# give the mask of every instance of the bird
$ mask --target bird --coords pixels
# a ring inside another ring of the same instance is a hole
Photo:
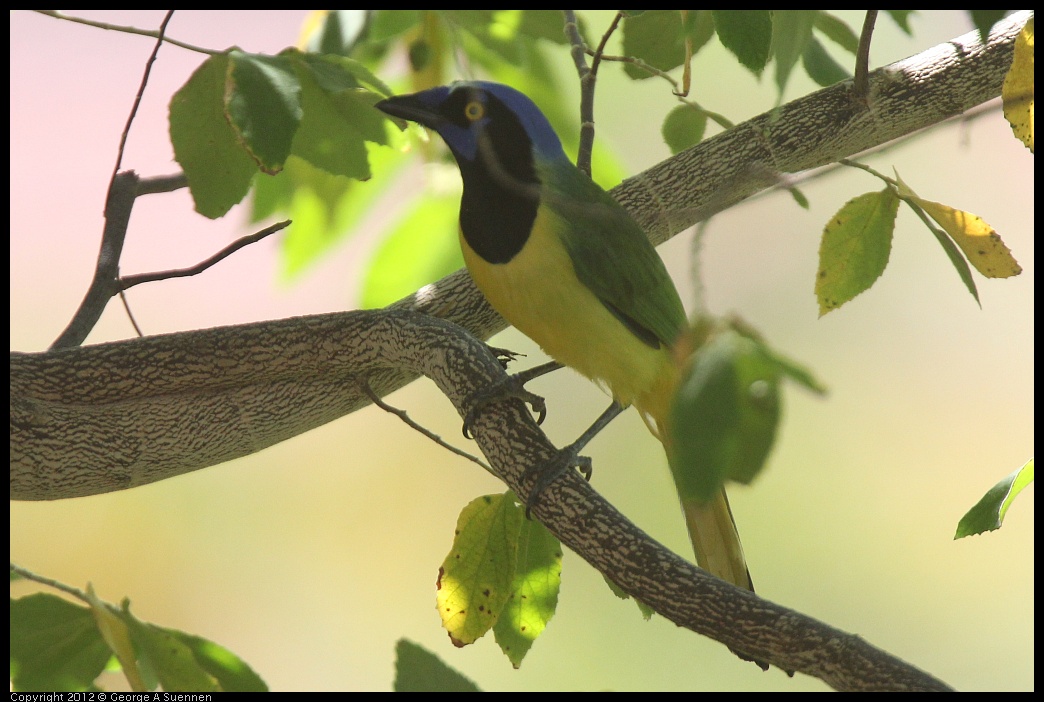
[[[671,402],[680,377],[680,365],[671,348],[688,323],[681,299],[664,264],[640,226],[618,202],[571,162],[546,116],[527,95],[507,85],[486,81],[460,81],[382,100],[374,106],[390,116],[420,124],[436,132],[447,145],[459,167],[463,184],[459,221],[459,237],[465,263],[479,290],[506,320],[538,344],[552,359],[579,372],[608,390],[618,406],[635,406],[652,433],[664,443],[670,465],[670,438],[667,431]],[[753,592],[753,586],[725,489],[706,504],[683,499],[682,506],[698,566],[724,580]]]

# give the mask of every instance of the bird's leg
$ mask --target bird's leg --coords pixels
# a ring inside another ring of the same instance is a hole
[[[588,481],[591,477],[593,469],[591,458],[579,455],[581,450],[606,426],[626,408],[619,403],[614,401],[576,441],[561,449],[549,460],[530,467],[526,470],[525,477],[533,477],[534,483],[526,500],[526,515],[529,516],[530,509],[535,505],[543,491],[556,479],[571,468],[578,468]]]
[[[512,375],[496,383],[473,394],[465,403],[470,407],[465,417],[462,431],[466,438],[471,438],[470,429],[479,412],[487,405],[492,402],[514,397],[521,399],[531,406],[533,412],[537,414],[537,423],[541,424],[546,416],[546,406],[544,398],[525,389],[525,384],[532,380],[562,367],[559,363],[552,361]],[[490,347],[502,365],[518,356],[513,352]]]

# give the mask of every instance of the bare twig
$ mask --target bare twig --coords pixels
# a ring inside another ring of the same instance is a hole
[[[33,10],[34,12],[57,19],[77,23],[102,29],[156,38],[161,38],[162,33],[155,30],[147,30],[129,26],[117,25],[70,16],[54,10]],[[162,41],[179,47],[188,50],[209,55],[217,55],[223,52],[196,46],[167,37],[162,37]]]
[[[126,295],[124,290],[120,290],[118,294],[128,318],[136,334],[140,337],[145,336],[145,335],[135,318],[131,309]]]
[[[149,194],[154,194],[168,192],[172,192],[184,188],[188,186],[188,180],[184,173],[180,173],[167,176],[158,176],[143,178],[139,180],[136,192],[138,196]]]
[[[122,160],[129,132],[147,85],[152,66],[157,58],[158,52],[162,44],[166,28],[173,16],[174,10],[168,10],[160,25],[156,42],[152,52],[146,62],[144,73],[124,129],[121,134],[116,161],[110,182],[110,188],[121,168]]]
[[[119,143],[116,161],[107,191],[104,226],[98,260],[91,284],[79,308],[66,328],[50,348],[62,348],[79,345],[85,339],[100,317],[108,301],[118,290],[119,264],[132,210],[140,180],[133,171],[120,172],[125,145],[153,65],[163,41],[165,30],[173,14],[171,9],[165,16],[156,35],[157,41],[147,61],[143,76]]]
[[[118,290],[118,268],[139,180],[134,171],[125,171],[117,174],[110,185],[104,214],[105,220],[96,268],[90,285],[80,306],[66,328],[51,345],[52,350],[77,346],[83,342],[100,317],[108,301]]]
[[[89,604],[89,599],[86,593],[79,589],[48,577],[40,575],[23,567],[19,566],[12,562],[9,570],[27,580],[41,584],[58,590],[84,602]]]
[[[594,137],[593,108],[593,74],[584,57],[588,50],[580,34],[575,14],[573,10],[562,10],[566,21],[564,30],[572,46],[571,52],[578,75],[581,88],[580,121],[580,133],[577,157],[577,167],[589,175],[591,174],[591,165]]]
[[[143,283],[182,277],[188,277],[201,273],[240,249],[263,239],[272,234],[282,230],[291,224],[291,220],[284,220],[263,229],[253,234],[240,238],[209,258],[191,267],[145,274],[140,274],[123,277],[117,282],[121,291]]]
[[[586,46],[579,32],[574,10],[564,10],[565,24],[565,33],[572,45],[571,53],[577,70],[581,88],[580,111],[580,136],[576,166],[590,177],[595,130],[593,110],[594,102],[594,93],[598,68],[607,42],[618,26],[623,17],[623,13],[617,12],[593,53]],[[590,69],[586,64],[584,55],[591,55],[593,59]]]
[[[863,25],[857,50],[853,92],[856,98],[866,100],[869,95],[869,51],[873,32],[879,10],[867,10]]]
[[[609,39],[615,31],[623,17],[622,12],[617,12],[606,31],[603,34],[602,38],[594,52],[590,72],[592,74],[589,80],[594,81],[607,43]]]
[[[410,427],[443,448],[478,465],[495,477],[500,478],[488,464],[479,458],[450,444],[433,432],[412,420],[406,411],[395,407],[385,402],[372,390],[367,379],[362,376],[356,376],[356,383],[365,395],[377,406],[387,412],[396,416]]]
[[[590,54],[591,50],[587,48],[580,33],[575,11],[569,10],[562,10],[565,22],[564,27],[564,32],[571,45],[571,54],[578,74],[582,81],[590,70],[584,58],[585,54]]]

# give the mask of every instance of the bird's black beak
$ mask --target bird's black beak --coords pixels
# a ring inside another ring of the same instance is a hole
[[[428,99],[429,95],[424,93],[396,96],[379,101],[373,106],[390,116],[417,123],[435,130],[443,119],[436,106]]]

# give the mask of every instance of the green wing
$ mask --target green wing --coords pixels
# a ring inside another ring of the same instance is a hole
[[[569,254],[578,278],[640,339],[651,346],[670,346],[685,324],[685,313],[677,291],[661,259],[639,225],[608,193],[569,163],[540,164],[539,173],[542,182],[541,203],[559,216],[565,226],[558,232]]]

